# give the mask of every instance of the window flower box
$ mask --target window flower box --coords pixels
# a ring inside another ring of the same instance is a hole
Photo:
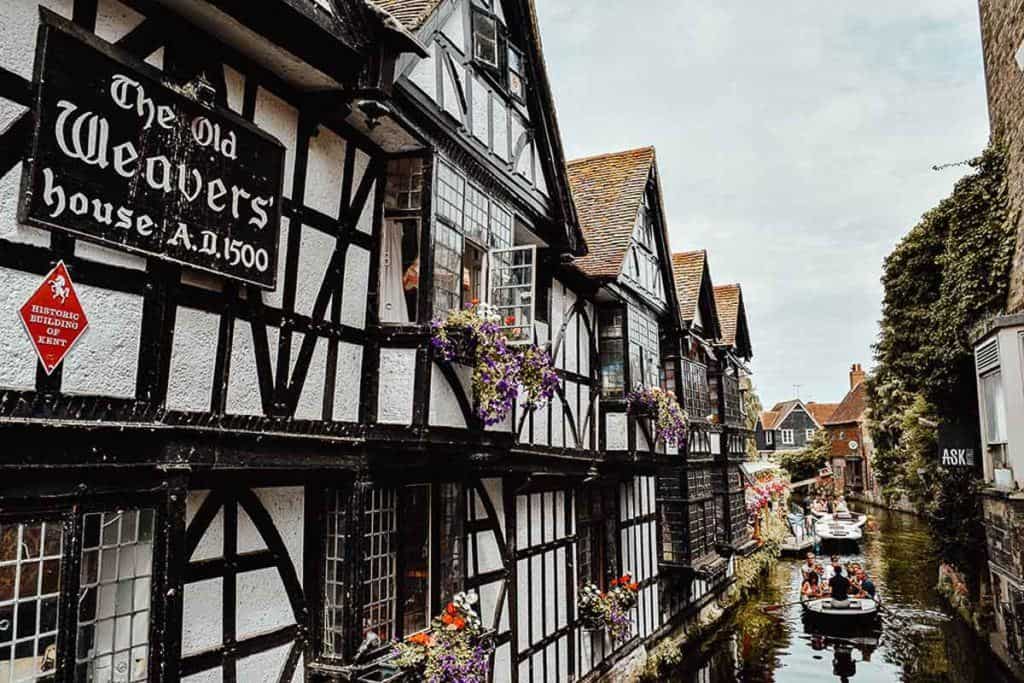
[[[390,662],[405,673],[409,680],[424,681],[428,683],[445,683],[449,681],[459,681],[463,683],[485,683],[488,675],[490,657],[494,649],[493,632],[483,629],[481,620],[476,611],[477,596],[474,592],[458,593],[432,621],[429,629],[417,633],[394,645],[395,657]]]
[[[485,304],[469,304],[466,308],[451,311],[443,318],[438,318],[431,322],[431,345],[444,361],[460,362],[472,367],[472,388],[474,404],[479,418],[488,426],[500,423],[508,416],[516,399],[523,394],[525,407],[534,408],[545,404],[554,394],[560,380],[547,350],[531,343],[512,343],[508,337],[508,329],[503,328],[501,317],[494,308]]]
[[[627,398],[627,410],[630,415],[652,419],[655,438],[668,444],[680,447],[685,444],[688,426],[687,415],[672,392],[664,390],[659,387],[644,387],[629,394]]]
[[[632,636],[632,621],[627,613],[637,605],[639,585],[633,581],[629,572],[612,580],[610,590],[602,591],[590,581],[581,588],[577,602],[577,612],[580,623],[585,630],[591,633],[605,631],[615,644],[627,642]]]

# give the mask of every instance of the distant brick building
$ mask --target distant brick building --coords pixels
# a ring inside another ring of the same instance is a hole
[[[849,373],[850,389],[844,398],[825,423],[830,445],[831,464],[834,472],[841,476],[847,489],[858,493],[873,491],[873,478],[871,470],[871,462],[872,450],[869,433],[866,427],[867,411],[865,373],[859,364],[853,364]]]

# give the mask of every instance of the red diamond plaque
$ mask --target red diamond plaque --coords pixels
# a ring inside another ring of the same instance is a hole
[[[20,316],[46,373],[51,374],[85,331],[89,324],[64,263],[60,261],[50,272],[39,287],[20,309]]]

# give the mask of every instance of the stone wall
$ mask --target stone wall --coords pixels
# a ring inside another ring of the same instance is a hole
[[[1006,145],[1008,157],[1008,173],[1011,214],[1017,222],[1017,239],[1007,305],[1008,312],[1024,311],[1024,226],[1020,219],[1024,205],[1024,69],[1024,15],[1017,0],[979,0],[980,15],[992,142],[1000,142]]]

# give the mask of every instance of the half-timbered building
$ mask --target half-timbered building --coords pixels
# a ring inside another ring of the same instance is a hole
[[[692,317],[681,319],[653,148],[566,163],[530,0],[290,0],[9,0],[0,10],[0,430],[0,680],[217,681],[380,680],[391,641],[422,631],[455,591],[473,590],[496,648],[490,662],[493,681],[579,680],[599,677],[632,652],[679,625],[723,586],[729,569],[682,572],[714,565],[713,546],[732,553],[742,542],[730,494],[701,474],[691,485],[686,452],[655,440],[648,424],[626,412],[626,393],[640,385],[675,387],[695,421],[696,471],[727,474],[739,456],[738,379],[751,352],[739,291],[719,331],[717,293],[701,283]],[[500,423],[485,426],[476,409],[468,364],[442,359],[431,345],[431,320],[477,300],[496,307],[508,336],[548,347],[560,380],[553,399],[541,408],[517,407]],[[575,606],[578,587],[629,570],[640,587],[631,640],[621,644],[579,627]],[[697,536],[687,507],[681,524],[670,523],[664,475],[701,507]]]

